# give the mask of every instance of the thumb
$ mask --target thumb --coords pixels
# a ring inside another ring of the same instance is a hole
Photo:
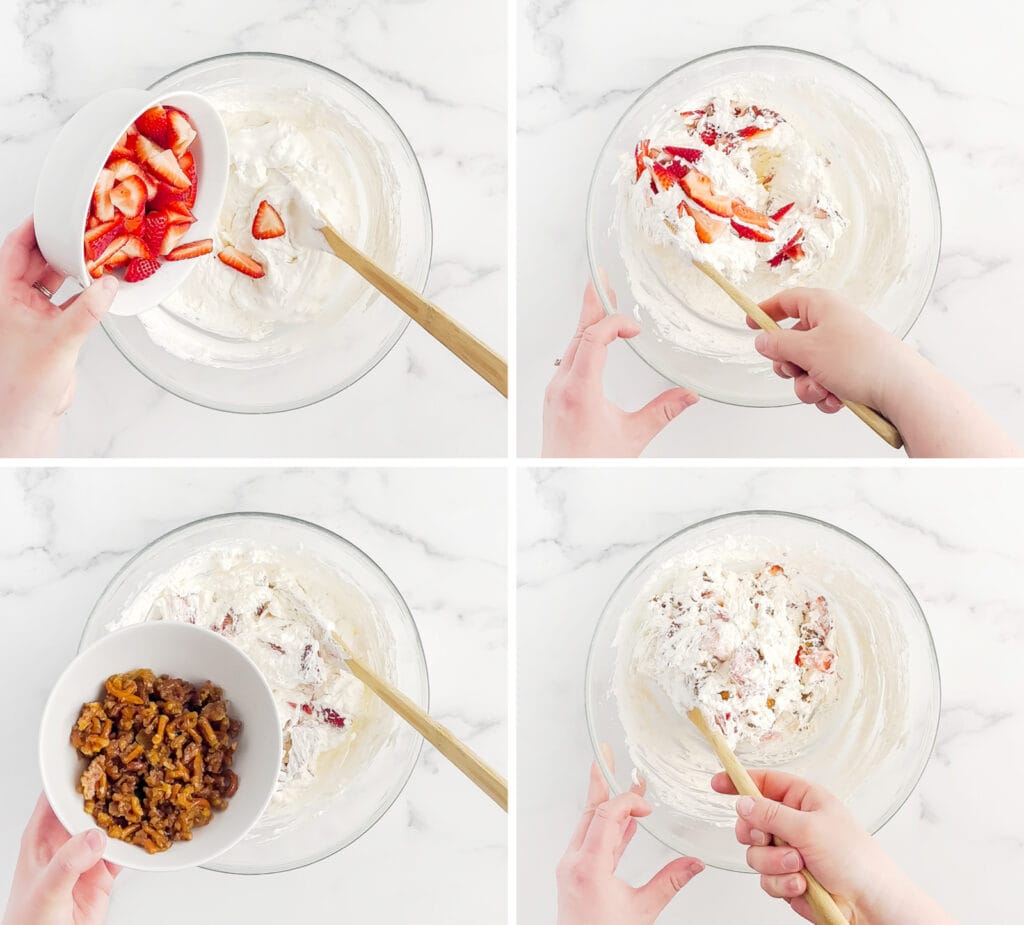
[[[673,388],[662,393],[632,415],[646,443],[653,439],[664,427],[687,408],[696,403],[700,399],[696,393],[682,388]]]
[[[106,834],[98,829],[92,829],[71,838],[56,852],[43,873],[39,885],[42,902],[48,902],[62,899],[70,894],[81,876],[88,871],[100,861],[107,842]]]
[[[682,857],[669,862],[644,885],[637,889],[636,893],[642,904],[645,912],[655,916],[659,915],[675,895],[687,885],[692,878],[704,870],[704,864],[697,858]]]
[[[107,313],[118,290],[118,282],[114,276],[107,274],[93,283],[80,294],[62,305],[64,330],[68,340],[76,347],[102,319]]]
[[[771,835],[777,836],[797,848],[806,846],[809,834],[810,814],[775,801],[764,798],[756,799],[744,796],[736,802],[737,814],[754,828]]]
[[[776,331],[762,331],[755,340],[755,348],[763,356],[770,360],[777,362],[793,362],[806,371],[811,358],[811,344],[809,340],[809,332],[790,329],[783,329]]]

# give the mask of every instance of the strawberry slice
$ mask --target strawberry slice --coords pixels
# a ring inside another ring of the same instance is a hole
[[[114,186],[110,193],[110,199],[115,208],[127,217],[134,217],[139,216],[143,213],[147,200],[147,187],[140,177],[132,175]]]
[[[209,238],[180,245],[171,250],[166,256],[166,260],[173,261],[190,259],[211,253],[213,249],[213,240]]]
[[[93,223],[92,227],[88,227],[84,236],[84,241],[86,245],[90,244],[113,229],[121,222],[117,219],[106,222]]]
[[[165,256],[177,246],[188,231],[189,227],[188,223],[172,223],[167,225],[159,250],[160,256]]]
[[[731,217],[733,213],[732,200],[728,197],[716,195],[713,190],[710,178],[696,170],[691,169],[682,180],[683,189],[691,199],[713,214],[725,217]]]
[[[190,151],[186,151],[177,158],[179,165],[188,178],[191,185],[195,185],[197,177],[194,156]]]
[[[125,265],[132,259],[125,252],[123,248],[111,256],[102,265],[103,273],[111,272],[115,269]]]
[[[741,224],[734,218],[730,220],[732,227],[739,237],[754,240],[760,242],[770,242],[775,239],[770,233],[762,229]]]
[[[129,140],[129,133],[126,131],[120,138],[114,147],[111,153],[111,158],[130,158],[134,156],[134,151]]]
[[[679,206],[679,215],[685,210],[694,221],[698,239],[703,243],[711,243],[721,235],[727,226],[726,222],[722,221],[691,205],[684,199]]]
[[[124,235],[125,227],[119,219],[104,223],[89,231],[85,237],[85,253],[87,262],[97,261],[103,256],[107,249],[114,240]]]
[[[750,208],[740,200],[733,200],[733,217],[749,225],[754,225],[768,230],[771,226],[771,221],[768,215],[759,212]]]
[[[233,246],[228,246],[218,253],[218,258],[226,265],[246,275],[256,279],[262,278],[265,274],[265,270],[261,264],[249,256],[243,253]]]
[[[705,145],[709,147],[713,147],[718,137],[717,132],[714,128],[707,126],[700,134],[700,138]]]
[[[139,133],[157,145],[161,148],[168,148],[172,142],[171,124],[167,110],[162,106],[154,106],[143,113],[136,119],[135,126]]]
[[[136,162],[140,164],[147,164],[164,149],[140,133],[136,135],[131,139],[133,144],[134,153]]]
[[[768,127],[761,127],[754,125],[741,128],[737,133],[740,137],[749,140],[760,136],[766,134],[772,130]]]
[[[285,226],[278,211],[266,200],[262,200],[259,204],[252,226],[252,234],[255,239],[260,240],[270,239],[283,236],[286,232]]]
[[[129,235],[123,247],[123,252],[131,258],[137,258],[146,259],[154,256],[152,252],[144,240],[136,235]]]
[[[690,170],[688,166],[677,161],[673,161],[667,164],[656,162],[651,167],[654,180],[663,191],[682,183],[684,178]]]
[[[165,146],[170,147],[176,157],[180,159],[197,137],[197,133],[188,117],[178,109],[172,109],[168,111],[169,125],[169,143]]]
[[[768,262],[772,268],[776,268],[787,259],[795,262],[801,259],[805,256],[804,251],[800,242],[803,236],[803,229],[799,228],[793,236],[786,243]]]
[[[146,279],[153,275],[160,267],[160,261],[151,257],[132,259],[128,262],[124,277],[124,282],[129,283],[135,283]]]
[[[124,228],[128,233],[141,236],[140,231],[144,230],[146,219],[144,213],[138,216],[124,219]]]
[[[154,175],[177,189],[185,189],[192,185],[187,175],[182,169],[172,151],[164,150],[146,160],[147,165]]]
[[[772,213],[770,217],[773,221],[778,222],[791,210],[795,203],[791,202],[778,209],[776,212]]]
[[[701,150],[687,147],[670,146],[666,145],[663,150],[667,153],[676,158],[680,158],[692,164],[697,162],[702,155]]]
[[[129,237],[125,235],[119,235],[109,243],[107,247],[99,257],[92,261],[87,263],[87,267],[88,271],[93,278],[99,278],[103,273],[103,265],[122,249]]]
[[[93,213],[103,222],[115,219],[116,211],[109,196],[115,182],[114,173],[104,167],[100,172],[93,194]]]
[[[183,201],[172,201],[164,208],[163,213],[166,216],[168,223],[173,224],[183,223],[188,224],[194,223],[196,219],[191,210]]]
[[[161,212],[150,211],[145,217],[144,226],[141,236],[146,245],[153,254],[161,251],[168,224],[167,216]]]

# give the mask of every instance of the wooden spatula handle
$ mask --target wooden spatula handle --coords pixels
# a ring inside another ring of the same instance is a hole
[[[739,794],[757,799],[762,795],[756,784],[736,757],[720,732],[709,724],[698,707],[686,714],[712,747]],[[807,886],[806,896],[819,925],[850,925],[832,895],[805,869],[800,872],[804,876]],[[773,837],[773,842],[776,846],[785,847],[786,843],[780,839]]]
[[[333,229],[328,226],[320,229],[334,253],[444,346],[507,398],[508,392],[506,361],[440,309],[414,290],[381,268],[367,256],[344,239]]]
[[[716,283],[762,330],[771,331],[781,330],[779,324],[762,310],[757,303],[734,285],[713,267],[701,261],[695,261],[695,266]],[[861,403],[841,399],[844,405],[892,447],[899,450],[903,445],[903,440],[896,427],[878,412]]]
[[[355,657],[348,656],[347,663],[350,671],[403,719],[407,722],[504,810],[508,811],[508,790],[507,781],[488,765],[449,730],[431,717],[414,702],[387,681],[377,675]]]

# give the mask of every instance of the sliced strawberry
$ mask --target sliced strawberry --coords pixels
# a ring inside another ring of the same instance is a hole
[[[155,157],[160,154],[163,148],[141,134],[134,135],[132,139],[136,162],[140,164],[147,164]]]
[[[143,230],[141,236],[146,245],[153,254],[161,251],[168,224],[167,216],[163,213],[152,211],[146,214]]]
[[[190,259],[211,253],[213,249],[213,240],[209,238],[180,245],[171,250],[166,256],[166,260],[173,261]]]
[[[760,136],[766,134],[771,131],[771,127],[761,127],[754,125],[741,128],[737,133],[740,137],[749,140]]]
[[[144,228],[146,220],[145,214],[124,219],[124,225],[125,231],[134,235],[139,235]]]
[[[151,201],[151,209],[156,210],[164,210],[174,203],[183,202],[187,203],[188,197],[188,190],[183,190],[177,189],[163,182],[159,182],[157,191]]]
[[[720,196],[714,193],[710,178],[696,170],[690,170],[682,180],[682,185],[684,190],[690,198],[713,214],[729,218],[733,213],[732,200],[728,197]]]
[[[264,267],[255,260],[232,246],[228,246],[217,254],[221,262],[246,275],[256,279],[261,278],[265,275]]]
[[[325,723],[338,728],[343,728],[347,720],[332,708],[325,706],[320,706],[318,712],[320,717]]]
[[[674,157],[682,159],[690,163],[696,163],[702,155],[702,152],[698,149],[686,147],[670,146],[666,145],[663,150],[667,153]]]
[[[143,168],[128,157],[111,157],[108,161],[107,168],[113,172],[114,176],[117,181],[122,181],[131,176],[141,176],[143,172]]]
[[[185,114],[179,110],[173,109],[168,113],[169,123],[169,146],[176,157],[180,158],[186,152],[197,136],[197,133],[191,122]]]
[[[112,257],[123,248],[128,239],[127,235],[120,235],[109,243],[107,247],[99,257],[92,261],[87,263],[87,268],[93,278],[98,278],[102,275],[103,269],[103,265]]]
[[[191,184],[195,185],[197,176],[194,157],[190,151],[186,151],[181,155],[176,157],[182,170],[189,179]]]
[[[143,239],[136,235],[129,235],[123,247],[123,252],[132,258],[138,258],[145,259],[155,256]]]
[[[90,212],[90,215],[88,216],[86,225],[87,229],[91,229],[103,223],[99,218]]]
[[[134,155],[134,151],[129,141],[129,133],[126,131],[120,138],[114,147],[111,153],[111,159],[124,158],[132,158]]]
[[[704,144],[709,147],[713,147],[718,137],[715,129],[709,126],[704,129],[700,134],[700,137]]]
[[[703,243],[711,243],[721,235],[727,226],[726,222],[717,219],[698,208],[692,206],[684,199],[679,205],[679,215],[684,209],[694,221],[698,239]]]
[[[754,225],[768,230],[771,226],[771,221],[768,215],[759,212],[746,206],[746,204],[739,200],[733,200],[733,216],[737,219],[749,225]]]
[[[160,267],[160,261],[154,258],[149,257],[147,258],[136,258],[129,261],[124,277],[124,282],[129,283],[139,282],[148,278],[154,274]]]
[[[159,252],[161,256],[165,256],[177,246],[188,231],[190,226],[185,223],[174,223],[167,225],[160,247]]]
[[[91,239],[87,233],[85,249],[86,260],[90,262],[97,261],[103,256],[107,249],[114,240],[124,235],[125,229],[122,222],[116,220],[106,223],[93,230],[106,229],[103,233]]]
[[[132,175],[114,186],[110,194],[111,203],[124,215],[130,217],[140,216],[144,211],[147,200],[147,187],[140,177]]]
[[[252,234],[254,238],[259,240],[270,239],[283,236],[286,232],[285,226],[278,211],[266,200],[262,200],[259,205],[252,226]]]
[[[791,202],[778,209],[776,212],[772,213],[770,217],[773,221],[778,222],[791,210],[795,203]]]
[[[646,161],[649,157],[650,144],[648,139],[643,139],[635,146],[636,181],[639,181],[647,165]]]
[[[661,191],[667,190],[676,185],[676,181],[664,164],[656,162],[651,165],[651,169],[653,181]]]
[[[784,261],[788,259],[795,262],[803,258],[804,254],[803,248],[799,243],[803,236],[803,229],[799,228],[789,240],[768,262],[771,267],[776,268]]]
[[[738,222],[734,219],[730,219],[732,227],[737,234],[742,238],[754,240],[760,242],[770,242],[775,239],[770,233],[762,229],[745,225]]]
[[[87,245],[104,235],[119,224],[119,220],[115,219],[107,222],[103,222],[97,223],[87,229],[84,237],[84,241]]]
[[[164,150],[146,160],[147,165],[153,174],[173,187],[183,190],[191,185],[190,180],[179,164],[173,153],[169,150]]]
[[[139,133],[162,148],[169,148],[172,142],[172,136],[171,125],[167,110],[162,106],[155,106],[147,110],[136,119],[135,126]]]
[[[113,172],[105,168],[100,173],[93,194],[93,213],[103,222],[115,219],[116,212],[109,196],[115,182],[115,178]]]
[[[194,223],[196,219],[191,210],[184,202],[178,201],[172,201],[163,209],[163,213],[170,224],[176,224],[181,223],[190,224]]]
[[[132,259],[125,252],[123,248],[111,256],[102,264],[103,272],[109,272],[126,264]]]

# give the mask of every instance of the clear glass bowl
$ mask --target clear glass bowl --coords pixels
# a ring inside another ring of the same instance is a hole
[[[210,517],[182,526],[153,541],[134,557],[113,578],[98,599],[87,620],[78,651],[108,632],[106,628],[152,580],[207,545],[229,543],[270,545],[309,555],[311,559],[344,575],[370,599],[391,630],[395,643],[395,685],[425,709],[429,706],[428,680],[424,654],[415,622],[399,591],[375,562],[347,540],[317,525],[281,515],[260,513],[236,513]],[[285,829],[268,816],[238,845],[205,866],[216,871],[243,874],[262,874],[290,870],[314,863],[343,849],[371,828],[397,799],[409,778],[420,753],[422,738],[396,716],[388,743],[329,800],[308,809]]]
[[[746,872],[745,853],[734,837],[735,799],[711,792],[710,777],[722,768],[689,720],[672,709],[656,692],[623,706],[614,687],[619,654],[616,638],[622,617],[638,602],[653,595],[660,565],[682,553],[697,553],[738,537],[751,537],[756,552],[729,564],[737,568],[758,567],[768,560],[788,562],[827,597],[836,620],[838,685],[835,702],[825,705],[792,757],[774,765],[759,759],[755,748],[737,748],[737,756],[749,767],[776,767],[815,781],[835,792],[867,830],[875,832],[900,808],[920,779],[935,742],[940,708],[940,680],[935,650],[928,624],[913,593],[888,562],[859,539],[832,525],[801,515],[766,510],[726,514],[689,526],[652,549],[631,569],[613,593],[599,619],[589,651],[585,687],[586,718],[595,754],[613,793],[622,793],[632,785],[631,747],[645,751],[641,759],[648,769],[647,797],[655,811],[639,824],[675,852],[695,855],[715,867]],[[604,760],[599,743],[610,744],[616,759],[614,769]],[[683,795],[666,802],[660,795],[670,781]],[[661,758],[657,779],[652,779],[648,757]],[[647,730],[653,717],[660,733],[655,738]]]
[[[138,317],[106,317],[103,328],[128,361],[153,382],[177,396],[208,408],[241,413],[262,413],[289,410],[313,404],[345,389],[371,370],[395,345],[408,325],[410,318],[378,294],[360,314],[346,313],[335,322],[328,311],[307,324],[311,334],[302,333],[303,350],[283,362],[254,368],[209,366],[179,358],[153,342]],[[163,91],[188,90],[203,93],[219,87],[257,86],[308,91],[331,102],[359,122],[376,141],[394,169],[400,192],[398,202],[401,245],[395,275],[420,292],[426,287],[432,249],[431,211],[422,172],[410,143],[387,111],[367,92],[343,76],[310,61],[276,54],[241,52],[194,62],[158,80],[150,89]],[[178,325],[188,326],[159,305],[149,311],[164,313]],[[280,336],[296,337],[291,331]],[[213,342],[219,337],[205,334]]]
[[[709,300],[725,300],[713,284],[695,271],[682,285],[661,280],[647,285],[678,311],[676,323],[701,331],[730,346],[732,360],[723,360],[665,337],[633,289],[619,245],[619,230],[616,223],[617,177],[624,156],[632,159],[634,147],[653,121],[668,109],[710,95],[708,91],[729,86],[739,77],[754,75],[770,96],[769,102],[800,130],[810,131],[825,155],[845,169],[833,171],[833,180],[851,225],[837,243],[836,256],[806,284],[840,290],[888,330],[905,337],[924,307],[936,274],[941,238],[941,218],[937,190],[928,157],[914,129],[896,105],[880,89],[858,73],[830,59],[808,52],[783,47],[755,46],[723,50],[694,60],[670,72],[641,94],[614,127],[597,160],[590,187],[585,224],[590,270],[607,312],[616,311],[613,292],[622,311],[633,312],[641,324],[641,333],[627,342],[645,362],[667,379],[715,400],[754,408],[796,404],[791,383],[774,376],[770,364],[757,354],[742,311],[726,306],[724,316],[706,311]],[[887,231],[881,228],[878,217],[902,201],[905,209]],[[866,174],[871,182],[851,182]],[[759,300],[771,293],[751,292]]]

